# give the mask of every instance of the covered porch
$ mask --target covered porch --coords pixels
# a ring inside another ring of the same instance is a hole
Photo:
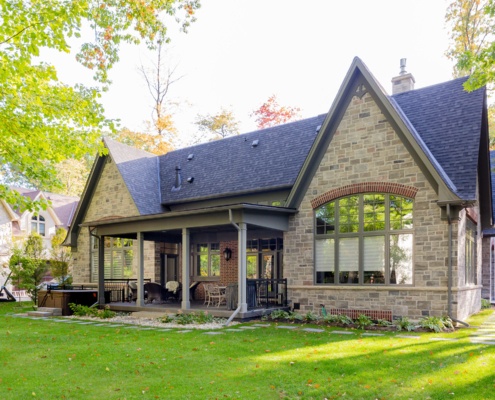
[[[290,303],[287,292],[287,283],[283,276],[283,234],[288,228],[288,217],[296,211],[286,208],[245,204],[205,208],[197,210],[177,211],[157,215],[88,222],[83,225],[97,244],[97,279],[98,303],[102,306],[108,304],[111,309],[125,311],[158,310],[162,312],[192,312],[207,311],[212,315],[239,319],[252,318],[265,314],[269,310],[288,307]],[[125,238],[133,241],[133,255],[135,266],[132,277],[127,278],[135,282],[136,292],[134,298],[130,298],[128,286],[117,287],[108,278],[108,256],[105,252],[106,244],[105,238]],[[163,288],[171,281],[178,281],[182,290],[179,296],[171,301],[165,298],[155,298],[150,301],[144,288],[145,282],[153,282]],[[226,302],[217,306],[205,305],[206,288],[209,284],[226,288]]]

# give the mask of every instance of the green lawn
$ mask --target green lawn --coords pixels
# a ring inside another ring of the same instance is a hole
[[[352,335],[331,334],[332,328],[325,328],[325,333],[312,333],[301,330],[306,326],[298,326],[295,330],[278,329],[273,322],[270,327],[238,332],[225,332],[221,335],[206,335],[203,330],[179,334],[177,329],[166,332],[61,323],[14,318],[8,315],[15,305],[0,302],[0,399],[280,399],[491,399],[495,398],[495,346],[472,344],[468,340],[474,330],[464,329],[452,334],[412,334],[420,339],[398,338],[399,333],[391,332],[382,337],[361,337],[361,330]],[[433,337],[455,338],[457,341],[429,341]],[[479,325],[492,311],[476,317]]]

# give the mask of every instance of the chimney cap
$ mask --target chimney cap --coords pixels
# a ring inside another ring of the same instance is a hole
[[[405,58],[401,58],[400,61],[400,75],[405,75],[407,73],[406,69],[406,65],[407,59]]]

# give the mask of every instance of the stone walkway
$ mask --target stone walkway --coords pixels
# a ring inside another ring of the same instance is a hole
[[[265,328],[273,327],[283,330],[297,330],[312,333],[322,333],[327,332],[332,335],[344,335],[360,337],[379,337],[386,336],[386,333],[370,332],[359,333],[355,331],[345,330],[329,330],[318,328],[310,328],[303,325],[275,325],[268,323],[255,323],[255,324],[231,327],[227,327],[203,332],[206,335],[222,335],[231,332],[242,332]],[[26,314],[15,314],[10,316],[21,318],[68,324],[90,325],[99,327],[131,329],[141,331],[175,332],[181,334],[189,333],[194,331],[194,329],[188,329],[186,325],[184,328],[152,327],[133,324],[114,323],[110,322],[88,321],[75,319],[51,317],[42,318],[29,316]],[[473,331],[470,336],[470,342],[474,344],[489,345],[495,345],[495,313],[487,319],[483,325]],[[392,338],[420,340],[422,338],[431,341],[458,341],[458,338],[418,336],[412,333],[404,333],[398,332],[394,335],[388,335]]]

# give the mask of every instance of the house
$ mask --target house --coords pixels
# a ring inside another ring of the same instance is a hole
[[[492,225],[491,185],[485,88],[469,93],[463,90],[465,77],[414,91],[414,78],[401,67],[401,74],[393,79],[394,93],[389,96],[360,59],[355,58],[328,113],[287,124],[155,156],[105,138],[108,154],[97,157],[66,241],[72,248],[74,256],[73,281],[82,284],[94,284],[103,295],[107,279],[136,279],[139,286],[135,309],[145,307],[142,283],[147,279],[163,284],[170,280],[179,280],[185,288],[192,282],[217,282],[225,286],[238,281],[238,317],[248,316],[252,308],[249,282],[255,278],[286,285],[288,305],[303,312],[319,310],[320,304],[337,311],[360,310],[377,318],[437,316],[447,314],[460,321],[480,309],[483,260],[481,232]],[[186,311],[193,306],[187,289],[179,306]]]
[[[61,195],[42,191],[17,187],[10,188],[33,201],[46,200],[50,204],[47,208],[36,213],[28,210],[20,211],[3,200],[0,200],[0,263],[2,275],[0,279],[5,279],[9,275],[8,263],[14,246],[20,244],[33,232],[39,233],[43,239],[43,246],[46,251],[48,259],[51,248],[51,239],[56,232],[57,228],[61,227],[68,230],[78,204],[79,197]],[[4,280],[0,280],[2,285]]]

